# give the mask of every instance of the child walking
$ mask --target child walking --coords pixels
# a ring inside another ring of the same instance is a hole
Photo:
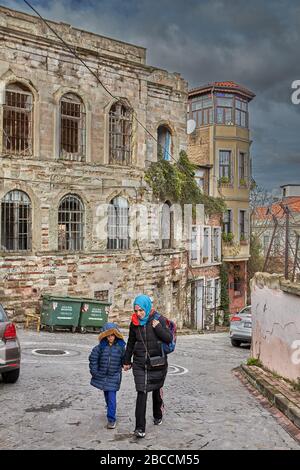
[[[92,377],[91,381],[91,385],[101,390],[103,390],[107,408],[107,429],[114,429],[116,426],[116,394],[120,387],[122,375],[122,368],[125,351],[125,341],[116,323],[105,323],[99,336],[99,344],[93,348],[89,357],[89,366]]]

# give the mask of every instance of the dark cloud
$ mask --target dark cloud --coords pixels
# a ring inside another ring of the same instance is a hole
[[[32,3],[47,18],[69,23],[83,29],[147,47],[148,64],[179,72],[189,83],[190,87],[216,80],[233,80],[255,91],[256,97],[251,106],[252,150],[254,177],[262,185],[270,189],[289,182],[300,181],[300,140],[299,135],[300,107],[291,103],[291,83],[300,78],[300,3],[296,0],[250,0],[154,0],[90,0],[86,1],[68,0],[63,2],[39,0]],[[6,0],[2,4],[31,13],[24,2]]]

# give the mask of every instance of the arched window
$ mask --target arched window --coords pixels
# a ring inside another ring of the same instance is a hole
[[[83,249],[84,233],[84,207],[81,199],[77,196],[72,194],[68,194],[61,200],[58,211],[58,250],[78,251]]]
[[[33,152],[33,96],[29,89],[19,83],[12,83],[7,86],[5,94],[5,103],[3,107],[3,151],[15,155],[31,155]]]
[[[171,209],[171,205],[168,201],[163,204],[162,208],[161,217],[161,230],[162,248],[165,249],[171,248],[173,243],[174,224],[173,219],[173,212]]]
[[[31,202],[29,196],[24,192],[18,190],[14,190],[7,193],[3,198],[1,202],[1,246],[2,250],[11,251],[26,251],[31,249]]]
[[[121,102],[113,104],[109,113],[109,163],[113,164],[128,165],[131,163],[131,153],[132,123],[132,111]]]
[[[129,208],[128,203],[126,199],[122,197],[115,197],[110,203],[108,210],[108,238],[107,249],[129,249]]]
[[[60,158],[77,161],[85,161],[86,136],[86,129],[85,110],[84,105],[80,97],[72,93],[67,93],[61,98],[60,105]]]
[[[170,131],[168,127],[164,125],[162,125],[158,127],[157,132],[157,157],[169,161],[171,160],[172,144],[172,136]]]

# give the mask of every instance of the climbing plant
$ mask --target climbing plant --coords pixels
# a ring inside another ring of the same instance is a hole
[[[191,163],[188,158],[186,152],[180,151],[179,160],[174,164],[162,159],[161,155],[159,155],[158,161],[151,164],[145,175],[145,179],[152,189],[155,197],[163,201],[170,199],[171,202],[183,204],[204,204],[205,211],[208,215],[215,214],[221,214],[226,210],[226,206],[222,198],[214,198],[203,193],[197,184],[194,178],[196,166]]]
[[[228,289],[229,285],[228,266],[224,263],[223,263],[220,268],[221,290],[221,303],[220,308],[224,311],[225,317],[224,315],[225,324],[228,323],[229,317],[229,294]]]

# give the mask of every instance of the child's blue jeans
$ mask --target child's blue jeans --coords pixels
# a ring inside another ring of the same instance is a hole
[[[107,407],[107,418],[109,422],[115,422],[116,420],[116,396],[117,392],[115,391],[104,391],[104,394]]]

